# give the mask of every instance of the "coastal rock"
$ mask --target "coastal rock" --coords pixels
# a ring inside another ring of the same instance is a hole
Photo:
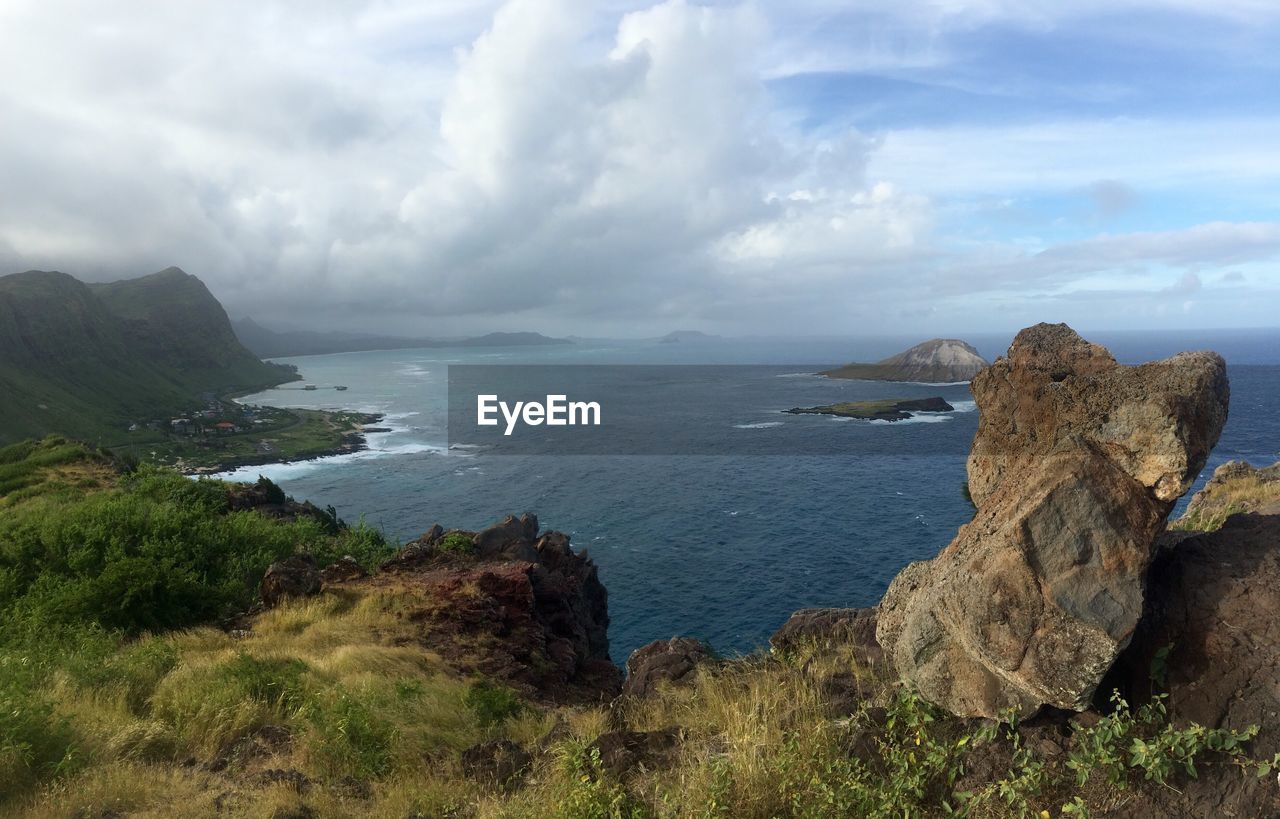
[[[1226,420],[1229,389],[1224,361],[1213,352],[1190,352],[1133,367],[1119,365],[1104,347],[1087,342],[1065,325],[1040,324],[1020,332],[1006,356],[974,379],[971,388],[981,411],[978,430],[968,459],[969,491],[978,507],[1010,478],[1034,469],[1043,456],[1093,449],[1148,490],[1158,501],[1173,502],[1189,489],[1215,443]]]
[[[856,653],[871,663],[877,662],[883,654],[876,637],[877,608],[809,608],[796,611],[770,638],[770,645],[775,652],[788,653],[807,644],[820,648],[830,648],[838,645],[853,646],[857,649]]]
[[[1163,679],[1172,718],[1239,730],[1255,723],[1263,727],[1250,749],[1256,757],[1270,758],[1280,747],[1280,591],[1280,516],[1249,513],[1230,516],[1218,531],[1162,538],[1162,550],[1150,569],[1145,611],[1139,628],[1108,679],[1140,701],[1150,689],[1148,679],[1153,670]]]
[[[1266,514],[1280,514],[1280,463],[1258,469],[1243,461],[1229,461],[1219,466],[1204,487],[1191,498],[1183,514],[1177,521],[1178,528],[1195,530],[1214,529],[1234,513],[1257,511]]]
[[[783,411],[790,414],[819,414],[867,420],[883,420],[893,422],[911,418],[913,412],[952,412],[955,408],[940,397],[931,397],[922,399],[885,399],[839,403],[806,408],[796,407]]]
[[[644,697],[654,692],[662,684],[679,685],[692,681],[699,665],[712,659],[712,653],[708,645],[697,639],[686,637],[675,637],[668,640],[654,641],[634,651],[628,659],[626,665],[627,675],[622,692],[623,697]]]
[[[423,624],[422,642],[463,673],[477,673],[507,683],[527,696],[547,701],[600,702],[615,698],[621,686],[621,671],[609,660],[608,595],[592,559],[571,549],[569,535],[552,531],[539,535],[537,518],[526,513],[478,532],[445,529],[437,525],[383,564],[380,573],[352,582],[408,590],[413,602],[405,616]],[[474,544],[474,550],[457,551],[439,546],[457,534]]]
[[[1121,655],[1102,687],[1105,692],[1117,687],[1133,703],[1143,702],[1151,693],[1150,675],[1154,674],[1168,693],[1167,708],[1174,724],[1198,723],[1208,727],[1242,730],[1254,724],[1262,728],[1248,749],[1254,759],[1271,759],[1280,749],[1280,584],[1280,514],[1247,513],[1230,516],[1217,532],[1162,537],[1162,548],[1149,573],[1146,609],[1131,644]],[[1156,789],[1157,805],[1139,805],[1127,815],[1280,816],[1280,794],[1274,774],[1264,779],[1240,775],[1190,780],[1181,794]]]
[[[314,558],[307,554],[295,554],[283,560],[272,563],[268,568],[260,584],[260,594],[263,604],[268,608],[273,608],[287,598],[300,598],[318,594],[322,587],[322,577]]]
[[[975,378],[972,387],[982,417],[968,463],[970,491],[978,508],[974,518],[934,560],[910,564],[894,579],[880,606],[876,635],[899,674],[930,700],[957,715],[991,717],[1009,706],[1025,716],[1044,705],[1073,710],[1086,709],[1097,685],[1131,637],[1143,609],[1143,585],[1155,542],[1175,499],[1189,487],[1219,435],[1227,413],[1228,389],[1224,361],[1214,353],[1187,353],[1137,367],[1119,366],[1105,349],[1085,341],[1064,325],[1040,325],[1019,332],[1007,355]]]

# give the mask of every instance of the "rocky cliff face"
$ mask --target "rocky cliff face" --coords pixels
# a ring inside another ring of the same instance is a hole
[[[1103,685],[1120,689],[1131,702],[1143,702],[1151,695],[1153,670],[1160,688],[1167,691],[1170,717],[1179,723],[1194,722],[1212,728],[1244,730],[1251,726],[1261,727],[1249,750],[1255,758],[1269,759],[1280,750],[1280,590],[1280,482],[1272,486],[1272,515],[1254,512],[1232,515],[1216,532],[1170,533],[1161,538],[1161,549],[1149,572],[1145,609],[1132,642],[1118,659]],[[1232,776],[1208,781],[1192,780],[1179,795],[1170,789],[1154,794],[1161,801],[1144,813],[1136,811],[1131,815],[1275,816],[1280,809],[1280,794],[1274,777]]]
[[[603,701],[618,695],[622,674],[609,658],[607,593],[589,556],[571,549],[568,535],[554,531],[540,533],[536,516],[513,517],[479,532],[433,528],[385,563],[377,574],[349,582],[377,587],[402,588],[408,592],[404,617],[421,624],[421,643],[464,673],[480,673],[509,684],[535,699],[560,702]]]
[[[905,351],[872,364],[853,363],[821,374],[836,378],[912,382],[942,383],[968,381],[990,365],[974,347],[959,339],[933,339],[917,345]]]
[[[1086,708],[1097,685],[1132,635],[1143,610],[1146,573],[1172,502],[1188,489],[1220,433],[1227,414],[1228,388],[1224,361],[1214,353],[1187,353],[1136,367],[1120,366],[1103,347],[1088,343],[1064,325],[1041,325],[1020,332],[1005,358],[974,378],[973,391],[982,415],[968,464],[970,490],[979,511],[935,560],[910,564],[892,583],[881,604],[876,635],[899,674],[931,700],[958,715],[991,717],[1009,706],[1026,715],[1045,705],[1077,710]]]

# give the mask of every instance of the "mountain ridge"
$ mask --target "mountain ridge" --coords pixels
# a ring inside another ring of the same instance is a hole
[[[262,362],[238,342],[223,308],[199,279],[174,267],[155,274],[116,282],[87,284],[63,272],[32,270],[0,277],[0,415],[7,421],[0,431],[0,444],[55,432],[98,439],[121,432],[131,420],[159,418],[201,402],[204,395],[260,388],[294,379],[294,374],[286,368]]]

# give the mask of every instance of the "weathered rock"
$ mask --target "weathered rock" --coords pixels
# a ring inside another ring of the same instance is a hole
[[[1162,550],[1150,569],[1144,616],[1135,636],[1104,683],[1103,692],[1117,686],[1134,701],[1142,701],[1150,692],[1149,674],[1163,677],[1172,719],[1240,730],[1255,724],[1262,727],[1250,750],[1255,757],[1269,758],[1280,750],[1280,515],[1241,514],[1230,517],[1218,531],[1162,540]],[[1158,652],[1167,648],[1168,655],[1157,661]]]
[[[354,557],[348,555],[325,567],[321,572],[322,583],[329,584],[353,580],[367,576],[368,572],[364,568]]]
[[[307,554],[297,554],[271,564],[264,575],[260,587],[260,594],[263,604],[269,608],[273,608],[286,598],[300,598],[318,594],[322,587],[322,578],[314,558]]]
[[[634,731],[622,730],[608,732],[599,736],[588,749],[598,750],[602,768],[618,779],[625,779],[632,774],[665,766],[671,762],[673,754],[680,741],[680,731],[677,727],[654,731]]]
[[[1086,708],[1098,683],[1131,636],[1142,612],[1144,578],[1172,502],[1190,486],[1226,422],[1228,390],[1224,361],[1213,353],[1187,353],[1136,367],[1120,366],[1103,347],[1087,343],[1064,325],[1039,325],[1020,332],[1005,357],[974,378],[972,389],[982,415],[968,464],[969,489],[979,510],[935,560],[910,564],[895,578],[881,603],[876,635],[899,673],[932,701],[961,716],[994,716],[1007,706],[1027,715],[1045,704],[1074,711]]]
[[[525,544],[529,544],[536,539],[538,530],[538,521],[535,515],[525,513],[519,517],[509,516],[503,521],[476,534],[474,538],[477,554],[483,558],[497,556],[510,549]]]
[[[1188,490],[1201,469],[1226,420],[1229,390],[1224,360],[1213,352],[1190,352],[1133,367],[1118,365],[1105,347],[1087,342],[1064,324],[1040,324],[1018,333],[1006,357],[974,378],[971,387],[981,412],[978,430],[968,459],[969,491],[979,507],[1006,481],[1030,470],[1046,455],[1093,449],[1148,490],[1159,501],[1173,502]]]
[[[685,637],[675,637],[668,640],[654,641],[634,651],[628,659],[626,665],[627,675],[622,692],[623,697],[643,697],[655,692],[661,684],[679,685],[692,681],[700,665],[712,659],[712,652],[706,644],[697,639]]]
[[[1241,730],[1255,724],[1261,729],[1247,749],[1252,758],[1270,760],[1280,749],[1280,592],[1280,514],[1246,514],[1230,516],[1218,531],[1188,535],[1173,533],[1161,538],[1161,550],[1150,570],[1145,613],[1132,641],[1103,682],[1099,695],[1117,688],[1133,703],[1142,703],[1152,692],[1152,672],[1168,693],[1169,718],[1176,724],[1198,723],[1213,728]],[[1240,773],[1225,763],[1173,788],[1150,788],[1116,814],[1125,817],[1170,816],[1280,816],[1280,790],[1274,773],[1263,779]]]
[[[876,639],[877,608],[809,608],[796,611],[770,638],[770,645],[775,651],[786,653],[808,644],[821,648],[830,648],[838,645],[855,646],[858,654],[870,662],[875,662],[881,657],[882,651]]]
[[[479,781],[505,788],[511,788],[518,784],[531,765],[533,759],[528,752],[510,740],[500,739],[479,744],[465,750],[461,758],[462,769],[466,775]]]

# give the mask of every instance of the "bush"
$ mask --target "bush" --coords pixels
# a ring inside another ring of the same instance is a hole
[[[521,713],[524,709],[524,704],[512,689],[484,681],[472,684],[464,700],[467,706],[475,715],[480,725],[486,728],[496,726]]]
[[[307,517],[290,522],[269,519],[254,511],[227,512],[227,484],[208,480],[195,481],[146,465],[122,480],[119,489],[74,498],[50,510],[46,505],[10,510],[0,521],[0,614],[42,625],[93,623],[131,635],[205,623],[249,606],[266,567],[301,547],[328,563],[350,553],[367,566],[385,558],[389,546],[380,532],[364,524],[330,535],[324,522]]]
[[[462,532],[449,532],[436,545],[437,549],[444,553],[460,555],[472,555],[475,551],[475,544],[470,536]]]

